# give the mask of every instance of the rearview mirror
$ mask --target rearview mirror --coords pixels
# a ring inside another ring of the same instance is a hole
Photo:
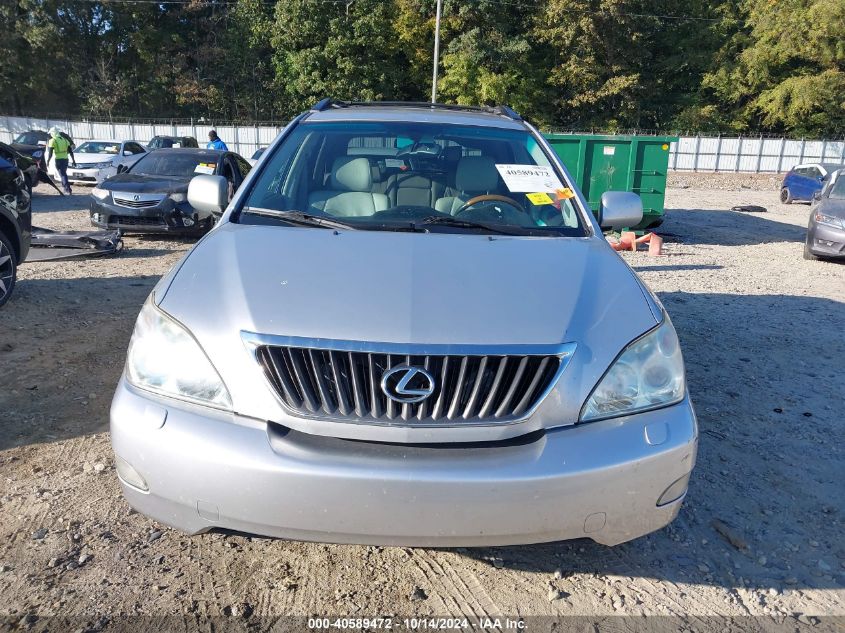
[[[643,215],[643,208],[641,198],[635,192],[609,191],[603,194],[601,198],[598,217],[599,224],[602,229],[617,230],[634,227],[642,221]]]
[[[189,184],[188,193],[188,202],[195,210],[211,213],[215,215],[221,215],[227,206],[229,198],[228,193],[228,182],[224,177],[211,175],[199,175],[192,178]]]

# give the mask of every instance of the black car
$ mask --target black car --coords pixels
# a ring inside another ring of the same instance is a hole
[[[44,159],[47,143],[50,139],[50,135],[46,132],[38,130],[31,130],[17,135],[10,145],[16,151],[23,155],[31,158],[36,161],[38,168],[43,170],[45,167]],[[34,185],[38,182],[37,178],[29,184]]]
[[[14,160],[6,158],[4,152],[0,151],[0,307],[10,298],[15,285],[18,265],[25,260],[29,250],[31,239],[31,198],[27,189],[23,173]]]
[[[195,210],[187,203],[187,191],[191,178],[200,174],[224,176],[229,183],[230,198],[240,185],[250,169],[250,165],[240,156],[227,150],[181,149],[154,149],[128,169],[108,179],[93,189],[91,194],[90,215],[92,224],[101,228],[120,229],[126,232],[184,233],[197,234],[204,233],[214,225],[216,218],[212,214]]]
[[[31,197],[32,191],[32,187],[38,183],[39,176],[38,175],[39,168],[38,161],[17,151],[11,146],[4,143],[0,142],[0,156],[8,161],[16,164],[23,173],[25,185]]]
[[[147,145],[147,149],[178,148],[196,148],[199,146],[196,138],[189,136],[166,136],[160,135],[158,136],[154,136]]]

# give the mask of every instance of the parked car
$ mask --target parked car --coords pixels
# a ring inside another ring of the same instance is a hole
[[[198,144],[196,138],[189,136],[154,136],[147,145],[147,149],[178,148],[197,148]]]
[[[782,183],[780,198],[782,203],[789,204],[795,201],[810,202],[813,198],[814,194],[822,189],[825,181],[832,172],[843,167],[841,165],[822,163],[796,165],[786,175]]]
[[[0,156],[7,161],[15,164],[22,171],[24,178],[24,183],[28,193],[31,197],[33,186],[38,183],[39,177],[38,173],[39,167],[36,160],[17,151],[11,146],[4,143],[0,142]]]
[[[203,233],[213,227],[216,217],[210,211],[193,209],[187,201],[188,184],[195,174],[211,174],[223,177],[227,183],[227,195],[233,195],[250,169],[249,164],[240,156],[231,152],[200,149],[161,149],[151,151],[127,170],[108,179],[93,189],[91,196],[90,211],[91,221],[95,226],[132,232]]]
[[[266,147],[263,147],[256,150],[248,161],[254,167],[261,155],[266,151]]]
[[[8,301],[14,289],[17,276],[17,268],[27,257],[31,240],[31,198],[26,186],[24,175],[15,160],[15,156],[9,157],[5,149],[0,148],[0,307]]]
[[[822,191],[815,195],[809,221],[808,230],[804,248],[804,258],[810,260],[822,258],[845,258],[845,167],[836,171],[831,172],[826,185]]]
[[[96,184],[118,173],[121,168],[128,168],[148,152],[140,144],[134,141],[100,140],[91,140],[82,143],[73,150],[76,162],[76,166],[70,165],[67,173],[69,182],[76,184]],[[52,160],[49,173],[54,177],[58,178],[58,173],[55,169],[54,159]]]
[[[582,194],[545,139],[509,108],[344,103],[325,100],[287,126],[230,202],[226,180],[219,175],[195,175],[187,192],[193,208],[223,215],[219,223],[154,289],[139,315],[111,410],[111,438],[124,494],[133,508],[190,534],[216,528],[305,540],[423,546],[469,546],[529,543],[586,537],[610,546],[661,528],[678,514],[696,457],[697,429],[677,336],[665,309],[609,244]],[[634,192],[605,192],[600,209],[601,226],[619,229],[641,222],[643,205]],[[387,157],[378,147],[397,149]]]
[[[36,161],[38,169],[46,170],[46,166],[44,161],[45,147],[50,137],[48,133],[40,130],[33,130],[17,135],[11,144],[13,149],[21,154],[29,157]],[[38,177],[30,183],[34,185],[38,183]]]

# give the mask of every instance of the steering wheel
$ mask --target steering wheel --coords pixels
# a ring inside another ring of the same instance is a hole
[[[471,207],[483,202],[503,202],[523,213],[527,213],[524,207],[514,199],[505,196],[492,194],[486,194],[474,197],[469,200],[453,213],[454,216],[457,216],[464,212]]]

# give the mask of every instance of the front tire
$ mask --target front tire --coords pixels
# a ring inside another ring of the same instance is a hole
[[[781,189],[780,196],[780,201],[784,204],[791,204],[794,199],[789,189],[785,187]]]
[[[805,240],[803,254],[803,259],[811,261],[816,261],[820,259],[819,257],[812,253],[809,242]]]
[[[0,306],[4,305],[10,297],[15,286],[16,281],[17,267],[15,259],[15,254],[10,241],[3,233],[0,233]]]

